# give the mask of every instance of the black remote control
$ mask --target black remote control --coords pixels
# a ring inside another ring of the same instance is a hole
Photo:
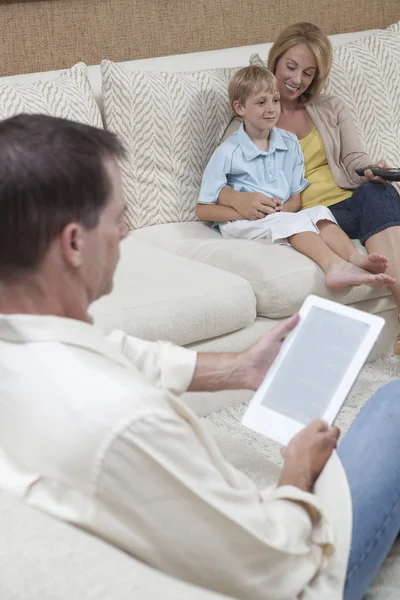
[[[371,165],[364,168],[358,168],[354,171],[360,176],[364,176],[365,170],[370,169],[375,176],[379,176],[383,179],[390,181],[400,181],[400,168],[386,168],[378,167]]]

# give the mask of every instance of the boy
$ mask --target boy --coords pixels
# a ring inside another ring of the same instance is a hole
[[[200,220],[212,220],[224,238],[262,239],[270,236],[273,243],[288,244],[313,260],[324,270],[326,286],[335,289],[353,285],[365,284],[378,287],[395,281],[383,272],[387,267],[387,259],[378,253],[365,256],[357,251],[347,236],[339,227],[329,209],[323,205],[301,211],[300,193],[309,183],[304,177],[304,161],[300,145],[296,136],[275,126],[280,116],[280,99],[275,77],[271,72],[261,66],[249,66],[239,70],[229,83],[229,99],[235,113],[244,119],[240,129],[231,136],[215,150],[204,172],[196,213]],[[259,193],[262,210],[257,211],[253,220],[245,219],[235,208],[219,203],[221,192],[227,186],[239,194]]]

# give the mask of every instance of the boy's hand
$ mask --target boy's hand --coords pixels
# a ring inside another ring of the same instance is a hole
[[[280,210],[281,202],[278,197],[269,197],[257,192],[235,192],[231,197],[230,202],[231,206],[244,218],[250,220],[255,220],[263,218],[268,214],[272,214]]]

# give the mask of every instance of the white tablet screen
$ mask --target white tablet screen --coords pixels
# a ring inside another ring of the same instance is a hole
[[[303,424],[308,424],[311,419],[322,417],[339,385],[353,357],[367,334],[370,327],[367,323],[314,306],[309,311],[295,339],[267,390],[261,402],[263,406],[288,417]]]

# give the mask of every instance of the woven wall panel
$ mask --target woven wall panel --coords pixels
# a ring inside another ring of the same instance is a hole
[[[327,34],[385,27],[400,19],[400,0],[302,0],[282,0],[278,1],[258,0],[48,0],[0,1],[0,25],[1,31],[0,76],[65,68],[81,60],[89,64],[98,64],[102,58],[118,61],[260,43],[273,40],[284,26],[299,20],[310,20],[323,27]]]

